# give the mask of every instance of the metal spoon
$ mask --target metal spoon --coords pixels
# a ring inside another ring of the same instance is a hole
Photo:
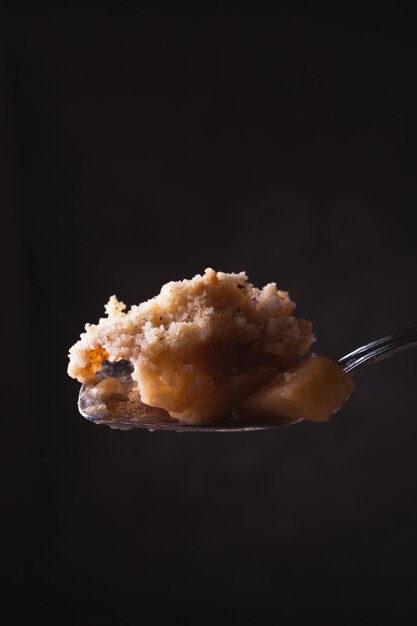
[[[103,379],[108,376],[117,377],[123,385],[128,395],[128,400],[110,402],[105,406],[105,416],[97,410],[100,401],[91,399],[88,386],[83,385],[80,391],[78,402],[79,411],[85,418],[97,424],[104,424],[114,429],[128,430],[134,428],[144,428],[150,430],[171,430],[179,432],[243,432],[269,429],[296,423],[302,420],[283,421],[260,423],[255,421],[251,423],[238,423],[230,414],[212,426],[196,426],[181,424],[164,410],[152,408],[141,403],[139,397],[126,366],[116,364],[107,363],[100,374]],[[417,326],[384,337],[359,348],[341,358],[338,362],[346,373],[354,374],[360,369],[378,362],[411,347],[417,347]]]

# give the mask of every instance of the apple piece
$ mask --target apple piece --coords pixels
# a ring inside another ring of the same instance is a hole
[[[244,403],[242,408],[235,412],[238,418],[247,420],[256,418],[260,421],[280,420],[288,421],[301,419],[318,422],[326,421],[341,408],[342,404],[349,398],[355,386],[352,378],[342,370],[340,366],[329,358],[312,354],[287,371],[274,376],[267,386],[249,396]]]

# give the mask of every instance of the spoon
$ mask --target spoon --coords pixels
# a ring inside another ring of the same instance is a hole
[[[134,428],[144,428],[151,431],[158,430],[184,432],[243,432],[264,430],[292,424],[302,421],[301,419],[286,421],[266,422],[240,423],[234,419],[232,415],[226,416],[220,421],[211,426],[199,426],[183,424],[174,419],[164,410],[150,407],[141,403],[136,384],[131,380],[129,365],[126,361],[117,363],[107,363],[97,375],[103,379],[109,376],[117,377],[126,391],[128,399],[123,401],[117,400],[109,401],[104,408],[104,412],[96,410],[101,401],[90,396],[91,388],[84,384],[80,391],[78,402],[79,411],[86,419],[97,424],[104,424],[114,429],[127,430]],[[417,326],[381,338],[359,348],[340,358],[338,362],[344,371],[352,375],[361,369],[390,357],[403,350],[413,347],[417,347]]]

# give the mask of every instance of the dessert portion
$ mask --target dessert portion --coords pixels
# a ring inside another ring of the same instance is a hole
[[[299,358],[307,352],[314,341],[311,322],[293,317],[294,305],[287,292],[279,290],[274,282],[259,290],[250,283],[245,273],[229,274],[209,269],[191,279],[166,283],[157,296],[126,311],[126,305],[113,295],[106,306],[107,315],[94,325],[87,324],[79,341],[70,349],[68,373],[86,386],[89,402],[97,400],[104,414],[107,406],[118,407],[135,391],[142,405],[162,410],[182,423],[193,425],[211,425],[231,413],[238,419],[256,421],[303,419],[323,420],[329,417],[351,393],[354,384],[338,365],[323,357],[312,356],[301,362]],[[105,374],[106,369],[123,369],[124,384]]]

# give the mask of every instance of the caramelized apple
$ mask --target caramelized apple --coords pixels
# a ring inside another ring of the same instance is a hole
[[[235,412],[240,419],[252,419],[257,418],[261,421],[279,420],[288,421],[300,419],[318,422],[325,421],[338,411],[354,390],[354,383],[351,377],[343,371],[339,365],[328,358],[313,354],[307,358],[301,361],[295,366],[282,373],[275,375],[267,386],[249,396],[241,409]]]

